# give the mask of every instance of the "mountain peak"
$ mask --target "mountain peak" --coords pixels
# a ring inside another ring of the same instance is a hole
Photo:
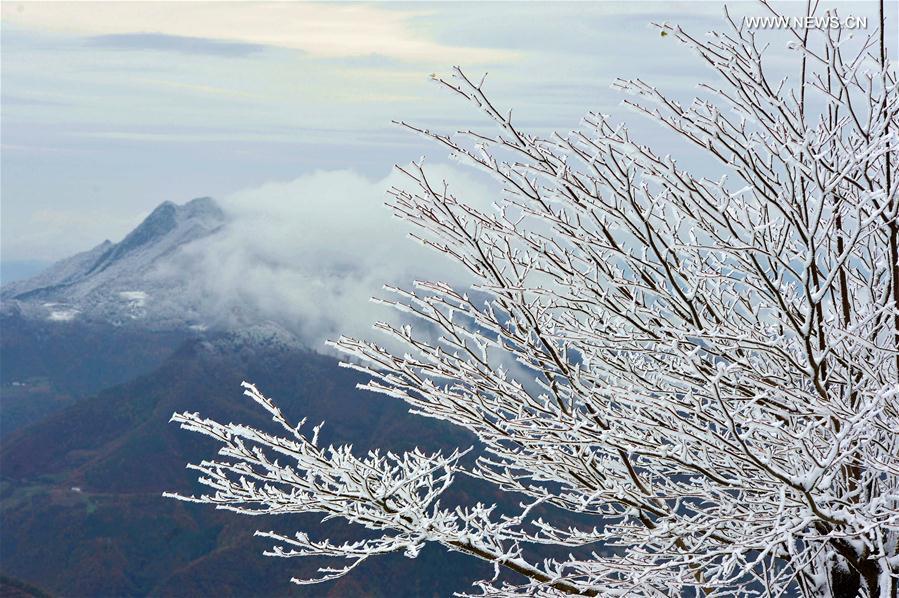
[[[151,241],[168,233],[177,225],[176,215],[178,210],[174,203],[166,201],[153,210],[141,223],[138,227],[131,231],[116,247],[117,253],[123,253]]]
[[[154,303],[172,294],[164,283],[149,275],[157,270],[184,246],[215,233],[226,223],[226,215],[212,198],[200,197],[180,205],[167,201],[162,202],[134,229],[118,243],[104,242],[90,250],[58,262],[33,278],[4,285],[0,293],[5,308],[14,303],[26,313],[55,320],[67,320],[79,316],[94,317],[119,323],[145,317]],[[170,318],[179,311],[166,303],[157,305]]]
[[[170,201],[164,201],[158,206],[133,230],[119,243],[111,247],[94,265],[88,274],[104,270],[114,262],[121,260],[123,256],[141,250],[144,246],[153,245],[174,233],[187,242],[205,236],[223,224],[226,216],[213,199],[208,197],[194,199],[182,205],[178,205]],[[178,228],[183,234],[177,235]]]
[[[206,196],[192,199],[184,204],[181,209],[189,210],[193,213],[215,213],[220,214],[222,213],[220,208],[213,198]]]

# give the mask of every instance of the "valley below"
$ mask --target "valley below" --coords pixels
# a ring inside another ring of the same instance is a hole
[[[472,444],[465,434],[408,414],[402,404],[354,389],[361,378],[325,355],[231,334],[212,336],[127,332],[113,326],[65,331],[53,328],[70,324],[4,321],[4,330],[29,329],[28,335],[3,337],[2,380],[43,380],[41,388],[17,394],[3,390],[2,407],[24,425],[4,433],[0,448],[0,514],[3,526],[0,558],[4,587],[30,595],[89,596],[194,596],[205,595],[414,596],[447,595],[483,574],[484,566],[467,557],[431,548],[412,561],[398,554],[370,561],[339,582],[315,586],[295,586],[289,578],[311,576],[322,563],[303,558],[287,561],[262,556],[270,543],[252,536],[255,529],[316,530],[349,539],[350,530],[331,524],[322,526],[315,517],[252,518],[163,498],[163,491],[193,492],[195,482],[184,464],[213,456],[217,447],[207,439],[182,431],[168,420],[175,411],[191,410],[225,421],[244,421],[265,428],[270,422],[241,394],[240,381],[249,379],[279,401],[289,418],[326,422],[321,438],[328,443],[353,443],[359,452],[376,447],[400,450],[417,446],[430,450]],[[25,416],[21,405],[34,400],[62,402]],[[51,355],[40,344],[51,337],[58,351]],[[22,356],[42,353],[41,369],[36,361]],[[51,399],[52,392],[68,392],[64,399]],[[123,369],[121,358],[130,358],[131,371]],[[99,347],[119,347],[105,353]]]

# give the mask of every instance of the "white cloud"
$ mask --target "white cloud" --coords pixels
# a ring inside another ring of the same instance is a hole
[[[202,313],[212,314],[221,323],[234,323],[246,314],[253,320],[272,320],[298,334],[314,349],[322,350],[324,341],[342,333],[367,337],[375,320],[394,320],[393,311],[369,302],[370,296],[386,296],[381,287],[387,283],[406,287],[413,279],[430,278],[453,281],[464,280],[463,271],[444,257],[419,245],[407,236],[410,226],[394,217],[385,205],[387,187],[401,182],[397,173],[377,181],[368,180],[350,170],[313,173],[289,182],[272,183],[237,193],[221,202],[231,221],[221,232],[191,246],[170,266],[176,271],[159,273],[190,281],[187,292],[192,293]],[[481,206],[489,205],[491,189],[456,167],[437,165],[426,169],[434,180],[447,179],[458,196]]]

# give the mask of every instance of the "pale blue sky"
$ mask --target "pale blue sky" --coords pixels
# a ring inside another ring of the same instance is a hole
[[[290,181],[320,170],[352,170],[373,181],[383,180],[394,162],[406,163],[424,154],[439,162],[445,153],[390,124],[392,118],[452,129],[483,123],[478,114],[428,81],[429,73],[447,73],[454,63],[477,75],[489,70],[488,89],[501,104],[514,106],[518,124],[542,130],[574,128],[586,110],[616,112],[622,98],[608,86],[616,76],[638,76],[677,94],[689,94],[704,71],[689,52],[648,26],[651,21],[675,21],[700,33],[721,24],[722,2],[468,3],[301,4],[297,3],[27,3],[4,1],[2,12],[2,260],[54,260],[108,239],[117,240],[163,200],[182,202],[201,195],[223,197],[275,181]],[[874,2],[863,2],[855,12],[871,11]]]

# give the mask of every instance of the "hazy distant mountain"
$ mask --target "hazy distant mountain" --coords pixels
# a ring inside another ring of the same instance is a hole
[[[83,320],[107,322],[117,325],[139,323],[144,327],[160,329],[202,325],[202,317],[187,300],[182,288],[185,282],[170,265],[172,258],[187,246],[220,230],[227,220],[223,212],[212,198],[199,198],[181,205],[165,201],[119,243],[105,241],[94,248],[58,262],[32,278],[12,282],[0,288],[4,313],[15,312],[27,318],[55,321]]]

